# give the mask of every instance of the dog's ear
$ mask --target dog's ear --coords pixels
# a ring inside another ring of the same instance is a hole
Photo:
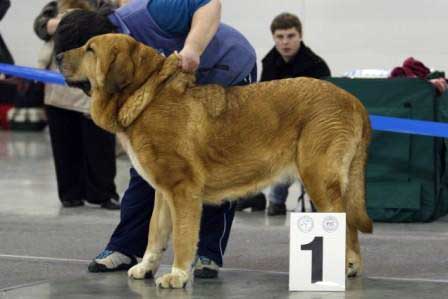
[[[180,68],[179,63],[181,58],[180,57],[177,53],[173,53],[165,59],[161,70],[159,73],[159,81],[163,82],[164,81],[175,74],[175,73],[180,71]]]
[[[142,87],[135,91],[124,103],[120,109],[118,115],[118,121],[122,127],[126,128],[134,121],[154,98],[160,83],[160,77],[156,72],[165,59],[153,49],[141,44],[139,44],[133,54],[132,58],[134,64],[140,66],[136,69],[135,76],[135,82],[143,84]],[[148,78],[147,74],[150,74]]]
[[[116,93],[122,90],[132,82],[134,70],[134,65],[130,60],[131,50],[127,42],[119,39],[111,44],[103,43],[105,44],[100,44],[93,41],[87,45],[87,50],[90,47],[94,49],[96,54],[96,75],[98,87],[103,88],[106,92],[111,94]]]
[[[115,55],[115,58],[110,65],[105,82],[104,87],[107,92],[112,93],[116,93],[121,91],[127,86],[132,83],[132,81],[134,70],[134,64],[129,62],[129,54],[126,52],[117,51]]]
[[[164,64],[165,59],[153,49],[142,44],[138,44],[132,55],[132,60],[134,65],[138,66],[134,74],[134,82],[139,85],[144,84],[127,99],[119,110],[118,120],[122,127],[128,127],[141,113],[154,98],[157,92],[157,89],[166,76],[162,77],[159,72],[160,66]]]

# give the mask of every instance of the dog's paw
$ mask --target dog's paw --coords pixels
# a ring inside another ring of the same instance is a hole
[[[347,264],[346,269],[347,277],[351,278],[356,276],[361,273],[362,269],[362,266],[361,257],[352,251],[347,252]]]
[[[357,276],[359,271],[359,265],[358,265],[354,263],[348,263],[347,268],[347,276],[348,278],[352,278]]]
[[[145,264],[143,263],[139,263],[128,270],[128,276],[129,278],[138,279],[153,278],[153,273],[152,269]]]
[[[172,272],[164,275],[160,277],[156,280],[156,283],[158,287],[166,289],[169,288],[176,289],[185,288],[188,282],[189,278],[189,273],[180,269],[173,268]]]

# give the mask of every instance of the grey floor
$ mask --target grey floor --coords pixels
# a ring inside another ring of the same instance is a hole
[[[51,151],[47,132],[37,133],[13,133],[0,131],[0,187],[2,191],[0,201],[0,298],[233,298],[444,298],[448,298],[448,216],[428,224],[395,224],[375,223],[375,234],[361,236],[365,265],[364,276],[347,282],[347,291],[342,293],[288,292],[288,264],[289,234],[288,217],[268,217],[261,213],[242,212],[237,214],[225,259],[225,267],[217,280],[207,281],[197,280],[185,290],[158,290],[151,281],[129,281],[124,273],[108,274],[87,274],[86,267],[89,261],[106,243],[119,218],[118,212],[104,210],[94,206],[71,209],[62,209],[57,199]],[[129,162],[122,156],[118,161],[117,185],[121,193],[127,185]],[[298,189],[293,187],[292,193],[288,200],[288,208],[293,209]],[[169,251],[162,264],[169,265],[171,255]],[[168,267],[163,267],[161,272],[168,271]]]

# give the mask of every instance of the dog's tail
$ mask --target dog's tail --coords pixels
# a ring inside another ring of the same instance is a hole
[[[365,177],[365,160],[363,150],[358,148],[358,149],[352,161],[348,176],[348,180],[344,194],[348,224],[355,227],[360,231],[364,233],[371,233],[373,230],[373,224],[367,213],[365,196],[366,198]]]
[[[367,113],[362,113],[358,120],[358,124],[361,129],[361,137],[351,163],[349,174],[349,187],[347,199],[347,214],[350,216],[354,226],[356,226],[358,230],[364,233],[372,233],[373,229],[373,223],[367,212],[366,205],[366,187],[365,176],[368,151],[368,146],[370,142],[371,134],[371,128],[369,119]]]

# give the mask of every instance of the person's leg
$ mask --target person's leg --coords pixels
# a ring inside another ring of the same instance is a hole
[[[259,211],[264,211],[266,207],[266,199],[265,194],[261,192],[254,195],[239,199],[236,204],[236,209],[237,211],[241,211],[250,207],[252,212]]]
[[[119,209],[118,197],[114,180],[116,175],[115,139],[115,135],[107,132],[95,125],[93,121],[87,117],[81,116],[83,144],[85,154],[84,158],[84,172],[86,200],[91,203],[97,204],[101,204],[103,208],[112,209]]]
[[[125,254],[132,256],[142,257],[146,248],[148,240],[149,225],[154,205],[155,190],[132,168],[130,171],[131,177],[129,185],[122,199],[121,206],[120,222],[111,237],[106,249],[115,251],[119,251]]]
[[[286,202],[289,191],[290,183],[280,183],[273,186],[270,191],[268,197],[270,203],[279,204],[283,204]]]
[[[51,143],[54,159],[57,184],[59,198],[65,207],[69,207],[82,205],[84,196],[84,182],[82,178],[80,165],[82,165],[83,157],[81,129],[79,118],[76,112],[50,106],[46,107]]]
[[[130,182],[121,202],[121,207],[120,222],[114,231],[105,250],[94,259],[88,268],[90,272],[104,272],[111,271],[126,270],[136,263],[135,257],[142,257],[145,251],[148,240],[149,224],[153,209],[154,203],[155,190],[132,168],[130,171]]]
[[[153,188],[137,174],[135,170],[131,168],[131,180],[129,186],[124,195],[121,204],[121,217],[120,222],[112,235],[104,253],[100,254],[89,266],[89,271],[94,272],[100,272],[120,270],[125,270],[135,263],[133,257],[142,257],[146,248],[148,240],[149,223],[153,208],[155,192]],[[217,266],[223,266],[222,257],[226,248],[235,211],[234,204],[228,202],[220,206],[204,206],[201,222],[200,239],[198,249],[198,255],[209,260],[214,262]],[[196,277],[217,277],[217,269],[212,269],[213,265],[206,265],[195,271]],[[116,251],[121,255],[115,255]]]
[[[223,257],[228,241],[235,213],[235,203],[227,202],[219,206],[204,205],[202,214],[201,225],[198,248],[198,260],[197,260],[194,273],[195,277],[202,278],[213,278],[217,276],[219,267],[222,267],[223,263]]]
[[[223,266],[223,257],[229,237],[235,213],[235,203],[226,202],[220,206],[208,206],[204,205],[202,215],[198,249],[198,258],[195,264],[194,276],[200,278],[212,278],[217,277],[219,267]],[[250,74],[242,81],[235,84],[241,86],[256,82],[256,64],[255,64]]]
[[[292,183],[286,182],[288,183],[281,183],[273,186],[270,191],[268,195],[269,202],[268,213],[269,216],[281,215],[285,215],[286,213],[286,203],[285,205],[288,195],[288,191],[291,184]]]

